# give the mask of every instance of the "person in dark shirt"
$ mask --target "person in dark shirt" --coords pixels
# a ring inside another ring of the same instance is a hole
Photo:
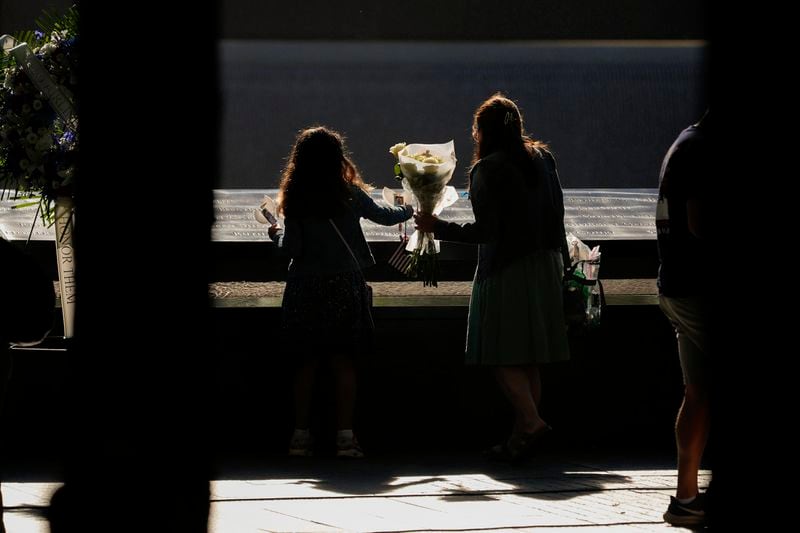
[[[523,120],[516,103],[497,93],[481,104],[475,112],[473,126],[475,149],[470,177],[470,198],[475,217],[475,223],[461,225],[443,221],[432,215],[419,213],[414,216],[418,230],[434,233],[437,239],[478,244],[478,263],[470,301],[467,331],[466,363],[490,367],[515,413],[515,423],[508,441],[489,450],[492,456],[515,460],[528,454],[536,442],[552,429],[540,414],[541,391],[540,364],[569,360],[569,350],[563,313],[562,284],[566,254],[563,195],[553,157],[546,145],[527,136],[522,126]]]
[[[660,307],[675,329],[679,356],[685,387],[683,401],[677,416],[676,431],[678,478],[676,495],[672,498],[663,519],[673,525],[693,527],[703,525],[706,520],[706,497],[698,488],[698,473],[709,433],[710,412],[709,397],[710,380],[709,369],[707,300],[704,287],[708,282],[705,273],[709,263],[705,234],[710,174],[710,124],[708,110],[701,120],[681,132],[666,154],[661,169],[656,217],[657,237],[660,263],[658,281]]]

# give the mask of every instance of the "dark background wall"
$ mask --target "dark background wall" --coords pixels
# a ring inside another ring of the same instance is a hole
[[[62,12],[75,2],[67,0],[0,0],[0,34],[11,34],[19,31],[26,30],[35,29],[34,21],[41,16],[43,9],[51,10],[56,13]]]
[[[481,0],[407,0],[401,3],[369,0],[309,0],[280,2],[257,0],[223,0],[218,2],[220,15],[220,37],[224,39],[295,39],[488,40],[575,39],[701,39],[707,37],[707,2],[703,0],[592,0],[523,0],[502,2]],[[0,32],[9,33],[28,28],[44,7],[62,9],[75,2],[65,0],[0,0]],[[127,9],[152,9],[152,3],[138,2],[128,5]],[[126,7],[122,6],[119,13],[123,17]]]
[[[346,134],[355,160],[368,180],[378,186],[394,185],[387,148],[397,142],[445,142],[454,138],[459,165],[452,184],[463,188],[471,155],[470,122],[473,109],[492,92],[501,91],[518,101],[525,115],[527,129],[535,137],[550,143],[559,161],[564,187],[656,187],[661,158],[679,131],[701,115],[706,106],[706,45],[708,26],[706,2],[689,0],[643,2],[636,0],[564,0],[499,2],[445,0],[438,2],[412,0],[401,3],[348,0],[340,1],[266,2],[254,0],[227,0],[220,2],[220,79],[222,98],[220,170],[213,178],[221,188],[276,188],[284,160],[298,130],[313,124],[325,124]],[[63,8],[72,2],[56,1],[0,0],[0,32],[30,28],[43,7]],[[182,43],[173,49],[178,60],[188,51]]]
[[[629,0],[528,0],[508,1],[466,0],[409,0],[402,2],[377,2],[373,0],[345,0],[334,2],[323,0],[304,0],[300,2],[265,2],[258,0],[224,0],[222,4],[222,37],[241,39],[350,39],[499,40],[562,39],[696,39],[706,37],[706,2],[691,0],[659,0],[651,1]]]
[[[223,2],[220,59],[223,102],[220,188],[276,187],[282,167],[298,129],[322,123],[346,134],[354,158],[368,181],[378,186],[394,185],[387,148],[399,141],[435,143],[454,139],[459,163],[452,184],[464,187],[471,154],[470,121],[475,107],[490,94],[500,90],[520,103],[531,135],[550,143],[559,160],[564,187],[655,187],[662,155],[680,130],[699,118],[706,106],[706,45],[708,23],[705,2],[613,0],[587,2],[580,0],[495,2],[446,0],[441,2],[413,0],[401,4],[352,0],[333,3],[313,0],[297,4],[231,0]]]
[[[454,139],[459,162],[452,184],[464,188],[472,151],[471,124],[474,108],[497,90],[516,100],[525,116],[525,128],[535,137],[549,143],[558,160],[564,187],[656,187],[662,157],[680,130],[699,119],[706,104],[704,47],[696,42],[672,42],[668,44],[587,42],[569,45],[535,42],[465,42],[243,41],[226,40],[220,44],[221,86],[223,97],[221,169],[221,188],[276,188],[284,161],[298,130],[314,124],[324,124],[345,133],[354,158],[366,180],[380,186],[395,186],[388,147],[398,142],[440,143]]]

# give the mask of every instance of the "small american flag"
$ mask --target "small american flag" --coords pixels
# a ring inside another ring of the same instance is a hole
[[[411,261],[411,254],[406,252],[405,248],[409,237],[403,235],[400,245],[393,253],[389,259],[388,264],[400,272],[405,274],[408,267]]]

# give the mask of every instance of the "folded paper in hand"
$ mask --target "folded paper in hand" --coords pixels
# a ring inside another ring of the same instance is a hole
[[[263,200],[259,207],[254,212],[255,219],[262,224],[276,225],[278,222],[276,215],[277,209],[275,202],[268,196],[264,196]]]

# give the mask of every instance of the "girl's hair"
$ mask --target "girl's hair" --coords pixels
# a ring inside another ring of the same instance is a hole
[[[282,173],[277,202],[279,212],[288,217],[312,217],[329,218],[341,213],[346,207],[346,202],[351,197],[349,185],[353,185],[368,191],[370,188],[363,181],[356,166],[350,159],[345,148],[343,136],[337,132],[322,126],[315,126],[300,131],[290,153],[285,167]]]
[[[514,102],[498,92],[493,95],[481,104],[474,113],[473,127],[473,137],[475,141],[472,164],[496,151],[505,151],[522,164],[528,166],[533,158],[538,156],[536,149],[547,149],[547,145],[526,135],[524,131],[522,115]],[[476,135],[480,130],[480,142]]]

